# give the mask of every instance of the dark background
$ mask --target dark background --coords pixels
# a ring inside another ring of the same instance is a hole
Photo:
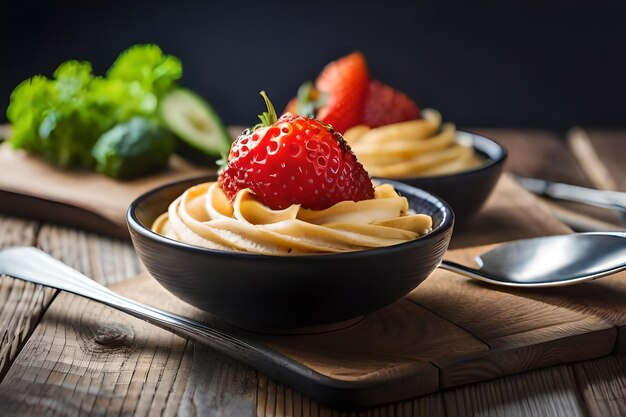
[[[253,124],[263,105],[258,92],[264,88],[280,109],[303,81],[314,77],[328,61],[359,48],[366,54],[372,75],[408,93],[420,106],[438,108],[446,119],[464,126],[538,127],[559,130],[575,125],[614,127],[626,126],[626,2],[516,1],[418,1],[342,2],[322,0],[305,2],[243,1],[206,2],[149,0],[131,1],[0,1],[0,122],[4,121],[10,92],[21,81],[38,72],[49,76],[60,62],[70,59],[91,60],[97,73],[104,73],[120,51],[135,43],[154,42],[183,61],[184,71],[183,84],[194,89],[210,101],[227,124]]]

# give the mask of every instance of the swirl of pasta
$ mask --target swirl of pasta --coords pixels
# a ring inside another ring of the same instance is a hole
[[[318,211],[304,209],[297,205],[293,205],[283,210],[273,210],[258,202],[250,190],[240,190],[232,204],[216,182],[208,182],[191,187],[170,204],[167,212],[158,217],[152,226],[152,230],[167,237],[193,245],[214,249],[272,255],[306,254],[346,252],[393,245],[415,239],[432,230],[432,219],[427,215],[410,213],[407,199],[397,194],[392,185],[384,184],[375,187],[375,198],[358,202],[344,201],[324,210]]]
[[[424,109],[421,119],[392,124],[372,129],[364,125],[356,126],[348,130],[344,136],[358,158],[370,175],[391,178],[401,178],[411,176],[439,175],[463,171],[478,166],[483,162],[466,139],[463,132],[457,132],[453,123],[442,123],[441,113],[431,109]]]

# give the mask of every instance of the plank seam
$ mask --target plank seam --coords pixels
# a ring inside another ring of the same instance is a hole
[[[42,303],[43,305],[41,313],[37,317],[33,317],[37,320],[27,331],[22,343],[19,344],[12,359],[8,357],[8,362],[4,372],[0,373],[0,382],[2,382],[12,367],[16,359],[19,355],[32,336],[35,330],[40,324],[42,319],[50,306],[53,303],[60,291],[50,288],[52,295],[49,303],[45,304],[45,288],[49,288],[35,284],[39,287],[43,288]],[[31,242],[32,247],[38,245],[38,239],[42,226],[42,222],[36,222],[34,225],[33,238]],[[15,280],[15,278],[9,277],[10,278]]]
[[[578,373],[572,364],[568,364],[566,368],[570,368],[574,378],[574,383],[576,387],[576,394],[579,398],[579,402],[586,416],[591,416],[591,410],[584,395],[582,388],[582,382]],[[585,361],[580,361],[575,363],[581,363]]]
[[[167,395],[164,402],[164,406],[161,411],[161,416],[164,416],[168,405],[170,400],[171,395],[174,390],[174,386],[177,376],[175,376],[173,381],[172,386],[168,391]],[[177,371],[177,375],[185,356],[185,351],[186,353],[190,342],[189,338],[185,338],[185,344],[182,349],[182,353],[178,362]],[[165,369],[162,371],[165,372]],[[177,405],[180,406],[180,404]]]
[[[430,312],[443,320],[464,331],[485,345],[490,351],[492,348],[488,342],[477,336],[467,329],[460,325],[443,316],[435,311],[421,304],[416,301],[409,298],[410,297],[405,297],[406,300]]]
[[[41,324],[41,320],[45,316],[48,309],[52,304],[57,297],[61,291],[50,288],[52,295],[50,298],[50,302],[41,309],[41,314],[35,318],[37,319],[37,324],[33,325],[26,333],[26,337],[24,337],[24,341],[16,348],[15,354],[13,358],[0,376],[0,382],[4,381],[4,378],[9,372],[13,366],[13,364],[24,348],[37,328]],[[42,285],[37,286],[44,288],[49,288]],[[43,295],[45,305],[45,292]],[[17,278],[8,277],[12,279],[16,279]]]

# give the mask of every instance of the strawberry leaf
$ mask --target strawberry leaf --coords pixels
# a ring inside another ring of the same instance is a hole
[[[277,115],[273,105],[264,91],[259,92],[265,101],[268,111],[263,113],[258,116],[261,122],[261,123],[254,126],[253,131],[260,127],[270,126],[277,122]]]

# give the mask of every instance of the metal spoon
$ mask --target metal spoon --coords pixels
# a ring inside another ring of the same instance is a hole
[[[601,190],[573,185],[555,182],[534,178],[530,178],[514,175],[514,178],[525,188],[535,194],[549,197],[555,199],[575,202],[597,206],[613,210],[617,213],[621,222],[626,224],[626,193],[622,192]]]
[[[626,233],[617,232],[605,233],[592,232],[527,239],[505,243],[475,258],[479,268],[475,269],[447,260],[442,261],[441,268],[493,284],[516,287],[553,287],[571,285],[605,276],[626,269]]]
[[[35,247],[12,247],[0,251],[0,276],[4,274],[18,279],[65,291],[102,303],[179,335],[195,340],[256,369],[275,380],[291,386],[314,397],[331,398],[339,404],[353,400],[352,392],[354,388],[351,383],[333,379],[317,372],[270,348],[234,328],[222,330],[215,324],[205,323],[152,307],[122,296],[114,292]],[[306,382],[314,377],[319,385],[314,393],[310,391],[311,386]]]

